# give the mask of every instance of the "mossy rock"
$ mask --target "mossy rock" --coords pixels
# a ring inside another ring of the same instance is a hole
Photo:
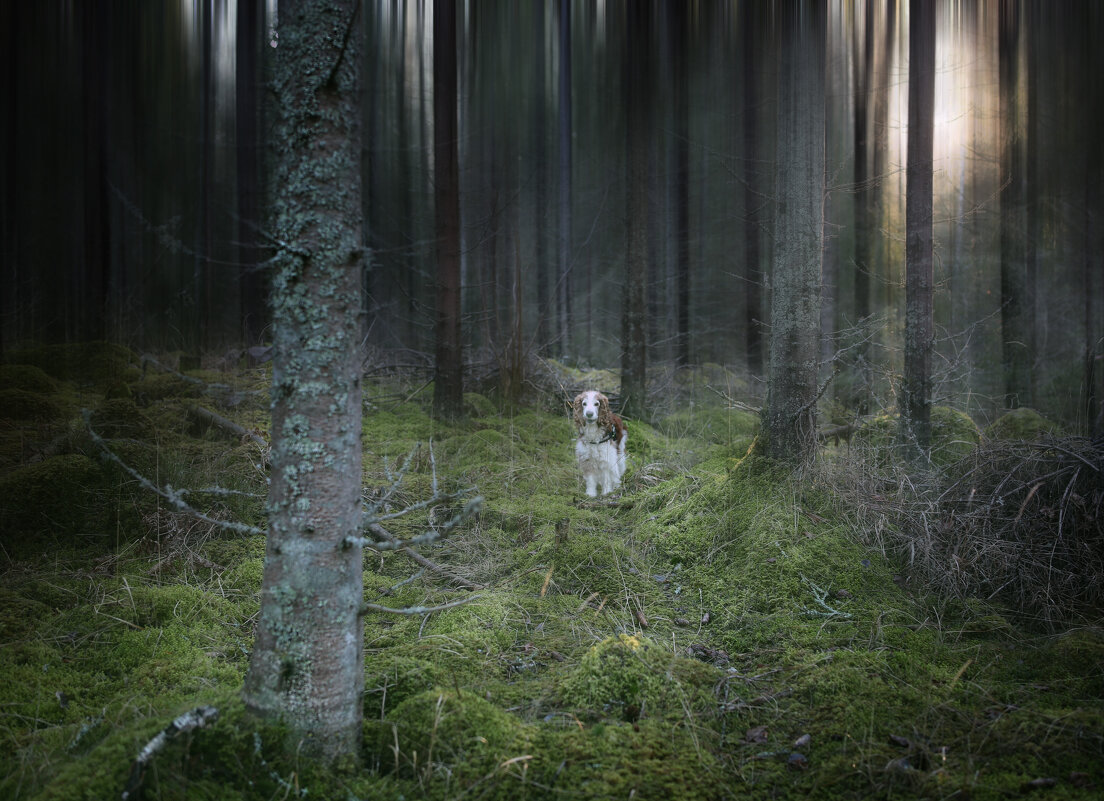
[[[44,345],[12,352],[6,360],[11,364],[31,365],[38,367],[56,379],[103,387],[109,386],[119,380],[128,382],[137,380],[141,373],[134,365],[137,360],[133,353],[124,346],[108,342],[94,341],[84,343]]]
[[[984,432],[986,437],[993,440],[1014,440],[1031,441],[1047,435],[1061,435],[1061,430],[1057,424],[1047,419],[1034,409],[1022,407],[1007,412],[987,427]]]
[[[473,392],[464,393],[463,400],[463,406],[464,414],[470,418],[478,418],[489,417],[497,415],[498,411],[493,402],[481,394]]]
[[[97,533],[102,530],[105,505],[103,496],[104,478],[100,467],[85,455],[72,454],[52,457],[16,470],[0,479],[0,538],[6,547],[20,553],[30,550],[43,551],[43,542],[35,540],[35,535],[49,532],[63,541],[72,542],[75,537]]]
[[[19,421],[52,421],[64,417],[65,413],[61,406],[47,396],[34,392],[18,389],[1,389],[0,394],[0,419]]]
[[[0,368],[0,387],[10,390],[21,390],[42,395],[52,395],[58,391],[58,383],[40,368],[32,365],[22,364],[2,364]]]
[[[105,439],[143,439],[152,436],[154,429],[152,422],[138,409],[133,400],[126,398],[118,398],[104,401],[91,416],[92,430]]]
[[[697,407],[678,411],[657,422],[656,427],[668,437],[694,437],[718,444],[729,444],[736,440],[749,439],[755,436],[759,428],[759,417],[751,412],[729,408],[705,407]]]

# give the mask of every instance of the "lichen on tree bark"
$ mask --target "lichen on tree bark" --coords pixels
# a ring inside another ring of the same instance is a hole
[[[273,126],[276,155],[269,190],[274,234],[281,247],[274,264],[272,299],[274,351],[272,394],[272,462],[268,503],[269,530],[256,640],[243,695],[248,707],[261,715],[283,719],[295,741],[303,741],[308,751],[326,759],[357,751],[361,734],[363,679],[362,625],[358,613],[362,600],[362,551],[344,542],[358,533],[361,520],[361,391],[357,349],[360,327],[361,213],[359,108],[357,103],[360,50],[356,0],[280,3],[279,41],[273,57]]]

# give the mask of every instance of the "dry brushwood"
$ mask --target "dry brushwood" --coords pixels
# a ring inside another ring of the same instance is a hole
[[[975,455],[957,467],[957,477],[947,485],[937,500],[937,516],[929,521],[930,540],[942,554],[944,565],[963,582],[990,596],[999,596],[1019,610],[1049,625],[1104,608],[1104,438],[1071,437],[1030,442],[991,442],[979,448]]]

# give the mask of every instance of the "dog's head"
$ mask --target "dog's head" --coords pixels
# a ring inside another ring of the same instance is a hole
[[[608,398],[600,392],[594,391],[585,391],[576,396],[574,403],[574,420],[577,426],[581,427],[590,423],[595,423],[601,428],[606,428],[612,425],[612,414]]]

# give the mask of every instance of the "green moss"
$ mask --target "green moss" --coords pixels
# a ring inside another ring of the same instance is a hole
[[[491,401],[481,394],[472,392],[468,392],[463,395],[464,414],[470,418],[478,418],[494,416],[499,413],[496,407]]]
[[[101,387],[106,387],[119,380],[127,382],[137,380],[141,372],[134,366],[138,360],[129,349],[121,345],[105,342],[88,342],[82,343],[37,346],[12,352],[6,356],[10,364],[30,365],[38,367],[56,379]]]
[[[729,444],[739,440],[749,443],[759,430],[759,417],[753,413],[732,408],[698,407],[680,410],[661,419],[656,427],[669,437],[692,437],[719,444]]]
[[[91,421],[92,430],[105,439],[149,439],[152,435],[155,429],[148,417],[135,405],[134,401],[128,398],[116,398],[103,401],[92,414]]]
[[[63,408],[50,397],[19,389],[0,389],[0,419],[4,419],[16,421],[52,421],[62,418],[65,414]]]
[[[56,381],[48,376],[41,368],[26,364],[0,364],[0,385],[6,389],[21,390],[39,395],[52,395],[58,392],[59,387]]]
[[[932,440],[931,445],[931,462],[940,467],[952,464],[970,455],[981,441],[981,434],[976,424],[966,413],[946,406],[934,406],[931,411]],[[878,416],[866,422],[855,434],[852,440],[852,446],[868,449],[879,463],[885,464],[897,454],[899,418],[894,414]]]
[[[204,392],[204,386],[174,373],[150,374],[132,385],[131,390],[134,396],[146,402],[158,401],[168,398],[196,398],[202,396]]]
[[[4,546],[21,553],[43,548],[48,540],[35,539],[37,534],[49,534],[57,541],[73,542],[75,538],[98,533],[103,530],[106,505],[103,474],[98,466],[85,456],[73,454],[53,457],[18,469],[0,478],[0,530]]]
[[[1022,407],[1007,412],[987,427],[984,433],[987,438],[997,440],[1016,440],[1031,441],[1047,435],[1059,435],[1061,431],[1058,425],[1046,419],[1039,413],[1033,409]]]

